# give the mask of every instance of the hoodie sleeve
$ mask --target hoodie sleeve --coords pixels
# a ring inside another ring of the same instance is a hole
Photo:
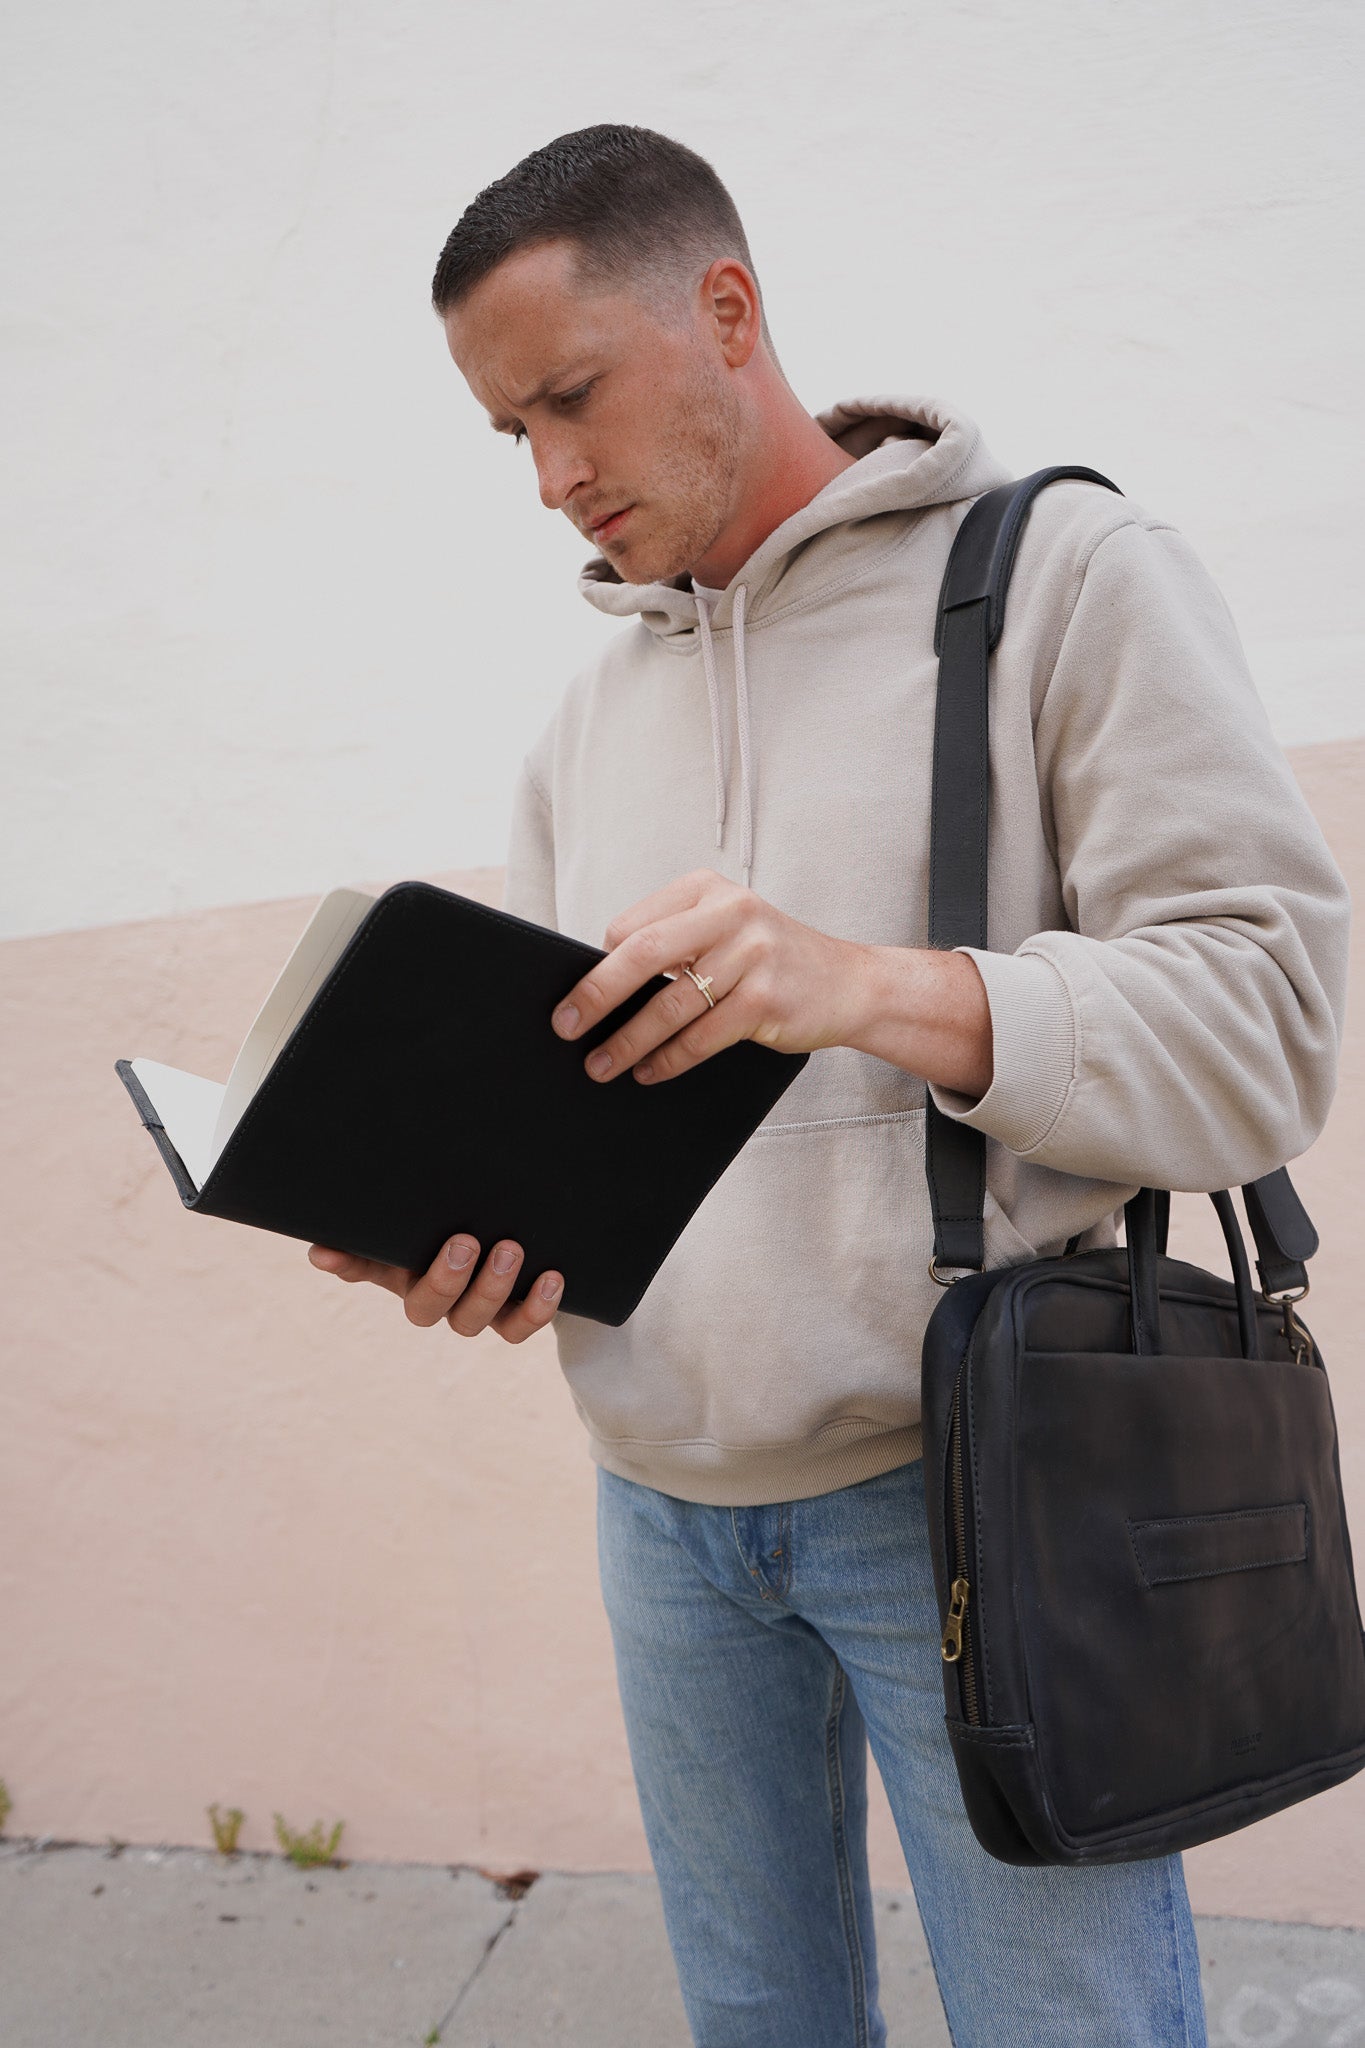
[[[552,759],[554,724],[553,719],[524,759],[514,788],[504,881],[503,908],[516,915],[557,930],[553,811],[548,782]]]
[[[1333,1094],[1345,1004],[1349,918],[1347,886],[1272,734],[1224,598],[1188,543],[1173,529],[1129,523],[1109,532],[1091,552],[1038,717],[1035,740],[1040,796],[1052,823],[1065,912],[1073,929],[1039,931],[1010,955],[967,947],[985,982],[994,1033],[994,1079],[979,1100],[934,1085],[936,1106],[1028,1159],[1064,1172],[1118,1182],[1203,1192],[1243,1184],[1301,1155],[1323,1127]]]

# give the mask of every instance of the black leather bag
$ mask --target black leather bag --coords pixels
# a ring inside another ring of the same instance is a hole
[[[1365,1765],[1365,1654],[1340,1482],[1333,1408],[1320,1353],[1295,1311],[1318,1240],[1283,1168],[1242,1190],[1257,1251],[1257,1291],[1230,1193],[1212,1193],[1229,1252],[1231,1280],[1168,1255],[1169,1193],[1144,1187],[1125,1206],[1126,1244],[983,1271],[984,1138],[928,1101],[925,1159],[935,1224],[933,1274],[958,1267],[924,1334],[923,1389],[926,1497],[940,1611],[947,1725],[967,1813],[981,1845],[1005,1863],[1077,1865],[1157,1856],[1215,1838],[1341,1781]],[[1034,495],[1059,476],[1117,488],[1090,470],[1051,468],[987,494],[972,507],[954,542],[939,603],[929,943],[986,947],[988,660],[1001,635],[1010,567]]]

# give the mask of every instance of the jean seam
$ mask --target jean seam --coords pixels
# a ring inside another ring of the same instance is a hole
[[[1177,1928],[1174,1895],[1174,1862],[1168,1861],[1165,1868],[1166,1888],[1166,1906],[1170,1938],[1174,1954],[1175,1974],[1181,2000],[1182,2040],[1185,2048],[1198,2048],[1190,2032],[1190,2001],[1183,1948]],[[1202,1987],[1199,1988],[1199,1997],[1202,2004]]]
[[[792,1548],[793,1504],[785,1501],[781,1507],[779,1521],[779,1543],[782,1553],[782,1568],[776,1592],[783,1601],[791,1588],[793,1567]]]
[[[727,1509],[736,1553],[747,1576],[755,1582],[760,1597],[767,1600],[770,1596],[763,1582],[761,1572],[751,1564],[741,1542],[736,1517],[737,1511],[733,1506]]]
[[[754,1576],[753,1569],[741,1543],[736,1517],[737,1511],[733,1506],[728,1509],[728,1514],[735,1551],[747,1576],[751,1578]]]
[[[760,1562],[755,1566],[746,1554],[740,1538],[736,1519],[737,1511],[733,1506],[727,1510],[735,1549],[747,1576],[753,1580],[760,1599],[769,1604],[785,1605],[785,1596],[791,1586],[792,1568],[790,1535],[791,1531],[792,1503],[778,1503],[778,1544],[781,1555],[781,1569],[776,1585],[770,1584],[765,1575],[766,1564],[769,1560],[763,1540],[759,1542],[756,1553]]]
[[[737,1511],[733,1506],[728,1509],[731,1530],[736,1552],[747,1576],[754,1581],[760,1600],[771,1601],[772,1596],[763,1579],[761,1568],[753,1566],[746,1554],[740,1539],[736,1517]]]
[[[948,1998],[945,1994],[943,1978],[940,1973],[933,1940],[929,1936],[929,1930],[916,1897],[916,1909],[919,1915],[931,1969],[943,2014],[951,2048],[958,2048],[957,2037],[953,2027]],[[914,1880],[912,1874],[911,1881],[913,1890]]]
[[[831,1704],[826,1726],[826,1762],[831,1801],[835,1865],[852,1983],[855,2033],[854,2048],[869,2048],[866,1973],[849,1865],[845,1820],[845,1799],[839,1738],[846,1683],[845,1673],[836,1660]]]

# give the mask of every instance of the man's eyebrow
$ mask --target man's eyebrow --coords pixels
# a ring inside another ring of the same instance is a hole
[[[568,371],[560,371],[549,376],[520,402],[520,410],[524,411],[548,397],[560,386],[570,389],[576,388],[575,384],[567,381]],[[490,425],[495,432],[505,432],[515,423],[515,416],[499,415],[489,415]]]

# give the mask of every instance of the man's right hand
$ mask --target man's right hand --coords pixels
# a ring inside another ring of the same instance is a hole
[[[563,1276],[553,1271],[542,1274],[521,1303],[507,1304],[523,1257],[522,1247],[513,1240],[499,1240],[480,1267],[478,1242],[462,1233],[448,1241],[424,1273],[396,1267],[316,1244],[309,1246],[310,1263],[348,1282],[370,1281],[402,1297],[408,1321],[425,1328],[444,1320],[458,1335],[473,1336],[490,1327],[508,1342],[518,1343],[550,1322],[562,1291]],[[504,1272],[496,1269],[501,1257],[510,1253]]]

